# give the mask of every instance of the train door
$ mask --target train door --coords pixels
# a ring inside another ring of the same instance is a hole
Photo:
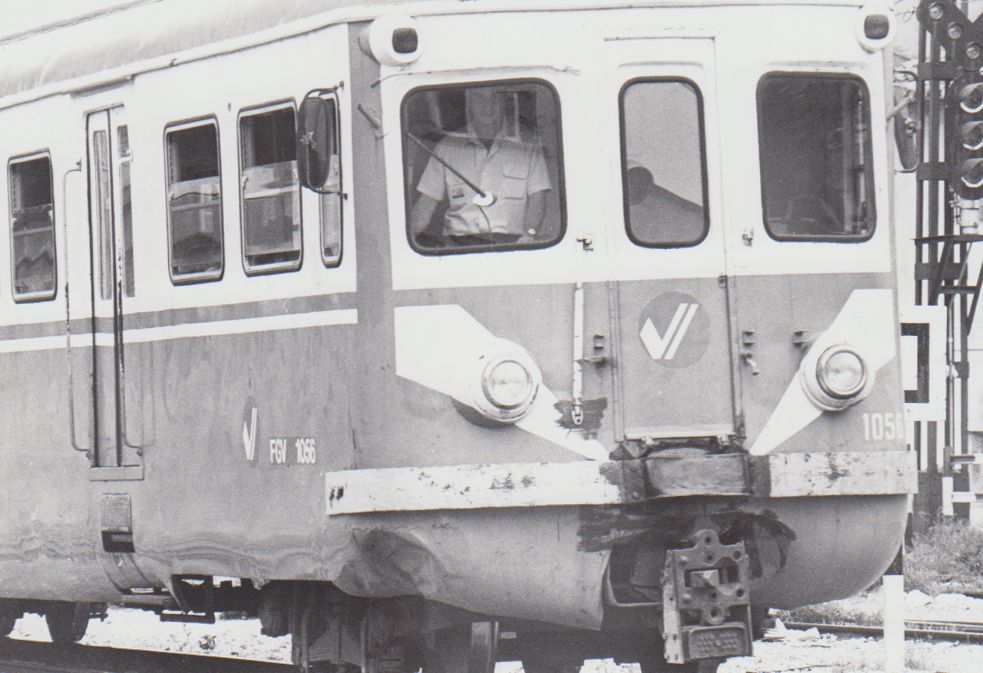
[[[92,378],[94,406],[94,467],[140,466],[142,462],[132,429],[134,419],[126,419],[126,368],[123,332],[125,301],[135,296],[130,191],[130,146],[123,106],[89,113],[87,120],[87,153],[90,237],[92,268],[91,275],[93,306],[92,326],[93,336]]]
[[[727,275],[718,180],[713,167],[719,164],[716,132],[715,45],[711,37],[685,36],[662,39],[627,39],[608,42],[618,77],[612,80],[609,100],[616,100],[621,149],[622,217],[613,220],[625,228],[613,236],[611,278],[616,279],[620,361],[614,372],[624,438],[648,445],[684,440],[729,442],[736,433]]]

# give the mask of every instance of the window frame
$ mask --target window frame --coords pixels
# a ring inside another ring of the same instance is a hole
[[[53,163],[50,150],[48,147],[31,152],[25,153],[10,157],[7,162],[8,218],[10,233],[11,294],[14,302],[18,304],[36,303],[54,300],[57,296],[58,288],[57,233],[55,211],[55,193],[53,177]],[[13,207],[14,203],[11,179],[11,168],[16,165],[43,158],[47,159],[48,163],[49,191],[50,195],[51,215],[52,263],[52,289],[18,294],[16,288],[16,268],[13,219]]]
[[[547,79],[532,77],[472,80],[419,85],[405,92],[399,103],[399,127],[401,155],[399,167],[404,199],[404,229],[406,240],[413,251],[426,257],[479,253],[496,253],[520,250],[541,250],[555,246],[564,240],[568,227],[564,153],[563,112],[562,100],[554,84]],[[548,241],[520,244],[515,243],[472,245],[457,245],[432,248],[419,245],[410,231],[410,212],[412,208],[416,185],[409,185],[406,168],[407,148],[413,144],[406,132],[406,108],[408,100],[414,95],[428,91],[437,91],[485,87],[523,85],[525,84],[541,85],[551,93],[556,110],[555,120],[557,145],[556,152],[557,185],[551,186],[551,191],[557,191],[559,226],[557,235]]]
[[[225,187],[223,178],[221,132],[218,115],[210,114],[167,123],[163,129],[164,173],[165,177],[164,196],[166,215],[168,244],[167,248],[168,262],[167,267],[171,283],[176,286],[220,281],[224,276],[226,256],[226,242],[224,214],[225,208]],[[170,133],[186,130],[209,124],[215,127],[216,141],[217,175],[219,190],[219,225],[221,254],[220,259],[220,268],[216,271],[208,271],[174,275],[173,247],[170,200],[169,196],[170,184],[170,154],[168,144],[168,137]]]
[[[294,117],[294,145],[296,141],[298,106],[295,98],[284,98],[242,108],[238,111],[236,119],[236,152],[238,164],[237,195],[239,204],[240,226],[241,263],[245,275],[250,277],[299,271],[303,266],[305,249],[304,242],[304,227],[302,189],[298,178],[296,186],[296,196],[298,204],[299,222],[298,220],[300,246],[297,259],[293,261],[250,266],[246,252],[246,230],[245,203],[243,184],[245,166],[242,148],[242,118],[252,116],[258,116],[265,112],[270,112],[280,109],[291,109]],[[295,148],[295,162],[297,161]]]
[[[819,242],[849,244],[863,243],[872,239],[877,229],[877,206],[875,170],[870,90],[865,79],[861,75],[846,71],[833,72],[829,71],[820,72],[776,70],[766,72],[759,78],[756,89],[756,108],[758,139],[758,175],[760,182],[761,214],[763,227],[771,239],[781,242]],[[870,224],[866,233],[862,235],[830,234],[822,234],[803,236],[782,235],[775,233],[769,225],[766,190],[767,186],[764,174],[763,138],[767,130],[763,121],[762,106],[766,81],[775,78],[802,79],[817,79],[859,82],[864,98],[864,123],[867,129],[867,138],[864,149],[864,160],[869,168],[864,180],[868,196],[869,211],[868,220]]]
[[[624,229],[630,241],[639,247],[657,249],[673,249],[695,247],[704,242],[709,235],[711,220],[710,212],[705,108],[702,91],[694,80],[683,76],[639,76],[626,81],[620,89],[618,94],[620,147],[620,160]],[[653,243],[640,241],[632,230],[630,218],[630,205],[628,201],[628,162],[627,137],[625,119],[625,94],[629,87],[641,83],[659,83],[657,82],[678,83],[690,86],[696,95],[699,132],[701,169],[701,185],[704,202],[702,206],[704,217],[702,234],[696,241],[683,243]]]

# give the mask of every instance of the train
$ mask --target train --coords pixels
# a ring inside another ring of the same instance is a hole
[[[133,2],[0,39],[0,152],[8,175],[0,184],[0,420],[0,633],[28,611],[44,615],[55,642],[76,642],[110,603],[146,608],[164,619],[209,622],[229,610],[258,616],[266,635],[291,635],[294,662],[306,671],[491,673],[496,661],[520,660],[528,673],[560,673],[598,656],[640,664],[643,672],[712,671],[727,657],[745,655],[769,610],[849,596],[878,580],[901,545],[916,470],[905,440],[891,200],[894,143],[887,130],[896,18],[881,4],[854,1],[497,0],[360,3],[353,0],[241,0],[233,9],[187,0]]]

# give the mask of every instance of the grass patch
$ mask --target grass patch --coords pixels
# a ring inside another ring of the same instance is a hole
[[[905,590],[910,591],[917,590],[932,597],[946,593],[983,592],[983,530],[972,529],[966,522],[951,521],[938,524],[924,533],[916,536],[905,555]],[[777,616],[786,621],[878,625],[881,619],[879,595],[868,591],[858,597],[798,608],[781,612]],[[878,587],[879,581],[871,589]]]
[[[905,556],[905,588],[910,591],[916,589],[933,596],[943,593],[959,593],[967,591],[983,592],[983,530],[973,529],[965,522],[953,521],[936,524],[924,534],[916,535]]]
[[[796,622],[836,624],[852,624],[870,626],[880,625],[880,615],[866,612],[858,606],[839,601],[833,601],[826,603],[800,607],[790,611],[782,611],[777,615],[785,621]]]

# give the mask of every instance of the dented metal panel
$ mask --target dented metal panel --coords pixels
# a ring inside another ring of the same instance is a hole
[[[751,494],[747,457],[741,454],[705,455],[695,459],[675,456],[655,457],[643,461],[651,492],[659,496],[726,495],[742,496]]]

